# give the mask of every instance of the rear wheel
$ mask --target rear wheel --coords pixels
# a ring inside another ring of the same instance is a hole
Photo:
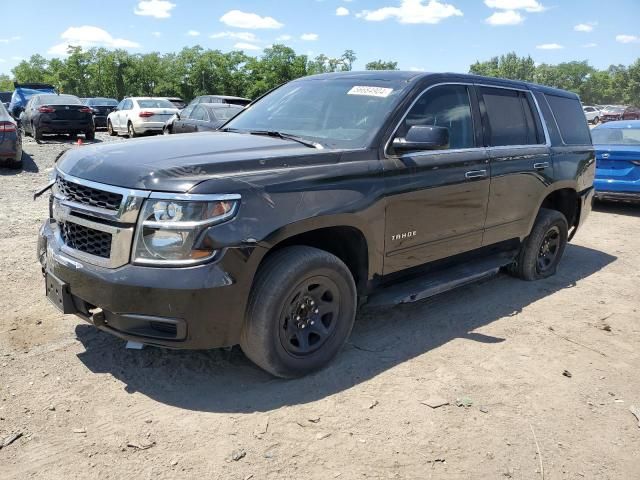
[[[240,343],[245,354],[259,366],[273,375],[286,378],[300,377],[326,366],[339,351],[349,336],[354,322],[356,310],[356,289],[352,275],[344,263],[332,254],[319,249],[303,246],[294,246],[278,251],[268,258],[258,272],[253,286]]]
[[[530,234],[525,240],[515,261],[509,268],[510,273],[522,279],[530,281],[549,277],[555,274],[566,246],[568,235],[568,225],[565,216],[556,210],[541,209]]]
[[[91,141],[95,139],[95,130],[90,130],[85,132],[85,139],[89,141]]]
[[[23,167],[23,162],[22,155],[23,157],[22,148],[22,144],[20,143],[17,150],[16,155],[13,161],[8,164],[8,167],[14,169],[22,169]]]
[[[42,139],[42,134],[36,125],[32,123],[31,126],[32,133],[35,140],[38,141]]]
[[[130,121],[128,124],[128,136],[131,138],[135,138],[137,135],[137,133],[136,133],[132,123]]]
[[[107,126],[108,134],[111,136],[117,136],[117,133],[113,128],[111,121],[109,120],[107,124]]]

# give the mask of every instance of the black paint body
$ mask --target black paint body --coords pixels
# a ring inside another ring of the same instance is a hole
[[[518,82],[465,75],[389,72],[343,74],[367,79],[388,76],[406,81],[405,97],[384,121],[368,147],[355,150],[311,149],[292,141],[253,135],[217,132],[132,140],[124,144],[85,147],[68,152],[57,166],[64,173],[88,180],[135,189],[198,194],[240,194],[243,200],[234,220],[209,228],[205,240],[224,252],[212,263],[190,268],[157,268],[127,265],[114,270],[89,266],[77,268],[59,261],[45,267],[68,285],[72,294],[82,301],[114,314],[170,317],[184,323],[185,338],[174,341],[147,338],[102,325],[97,325],[125,338],[177,348],[206,348],[238,344],[252,282],[262,260],[273,248],[302,239],[322,237],[322,232],[349,232],[349,241],[360,238],[361,271],[357,279],[359,294],[364,298],[387,284],[444,263],[486,255],[488,250],[513,253],[530,231],[540,207],[555,192],[566,189],[575,193],[579,209],[569,225],[577,229],[590,211],[595,161],[593,146],[564,146],[543,92],[579,100],[574,94]],[[481,85],[506,87],[529,91],[538,100],[548,144],[514,148],[485,148],[481,103],[473,103],[476,148],[454,151],[436,151],[392,156],[387,147],[400,120],[425,89],[441,83],[465,83],[474,92]],[[332,81],[332,73],[299,81]],[[47,222],[41,232],[43,244],[52,233]],[[487,171],[484,177],[466,178],[467,171]],[[396,234],[416,232],[403,238],[394,239]],[[539,163],[548,163],[546,169],[533,168]]]

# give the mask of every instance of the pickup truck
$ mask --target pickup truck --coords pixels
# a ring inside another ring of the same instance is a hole
[[[555,273],[566,246],[591,211],[595,158],[590,132],[578,97],[573,93],[526,83],[470,75],[403,72],[350,72],[312,76],[289,82],[259,99],[216,132],[141,139],[69,150],[56,164],[49,214],[39,233],[38,252],[49,298],[62,312],[77,315],[102,330],[131,341],[171,348],[203,349],[239,345],[250,359],[273,375],[290,378],[304,375],[326,366],[348,339],[358,308],[365,304],[385,305],[417,301],[504,270],[526,281],[547,278]]]

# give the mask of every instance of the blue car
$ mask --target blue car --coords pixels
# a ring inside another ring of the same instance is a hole
[[[640,201],[640,120],[624,120],[602,124],[592,130],[592,137],[596,152],[596,171],[594,185],[596,198],[607,200]]]
[[[8,109],[10,114],[17,120],[24,109],[29,99],[34,95],[46,93],[55,94],[55,87],[49,84],[33,83],[27,83],[21,84],[14,82],[15,89],[12,95],[9,107]]]

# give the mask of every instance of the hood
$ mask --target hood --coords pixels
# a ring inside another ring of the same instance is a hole
[[[130,188],[172,192],[187,192],[199,183],[216,176],[268,169],[286,168],[338,162],[340,152],[335,150],[314,149],[290,140],[246,134],[219,132],[181,134],[114,142],[108,144],[74,147],[64,154],[56,165],[62,172],[80,178],[101,183]]]

